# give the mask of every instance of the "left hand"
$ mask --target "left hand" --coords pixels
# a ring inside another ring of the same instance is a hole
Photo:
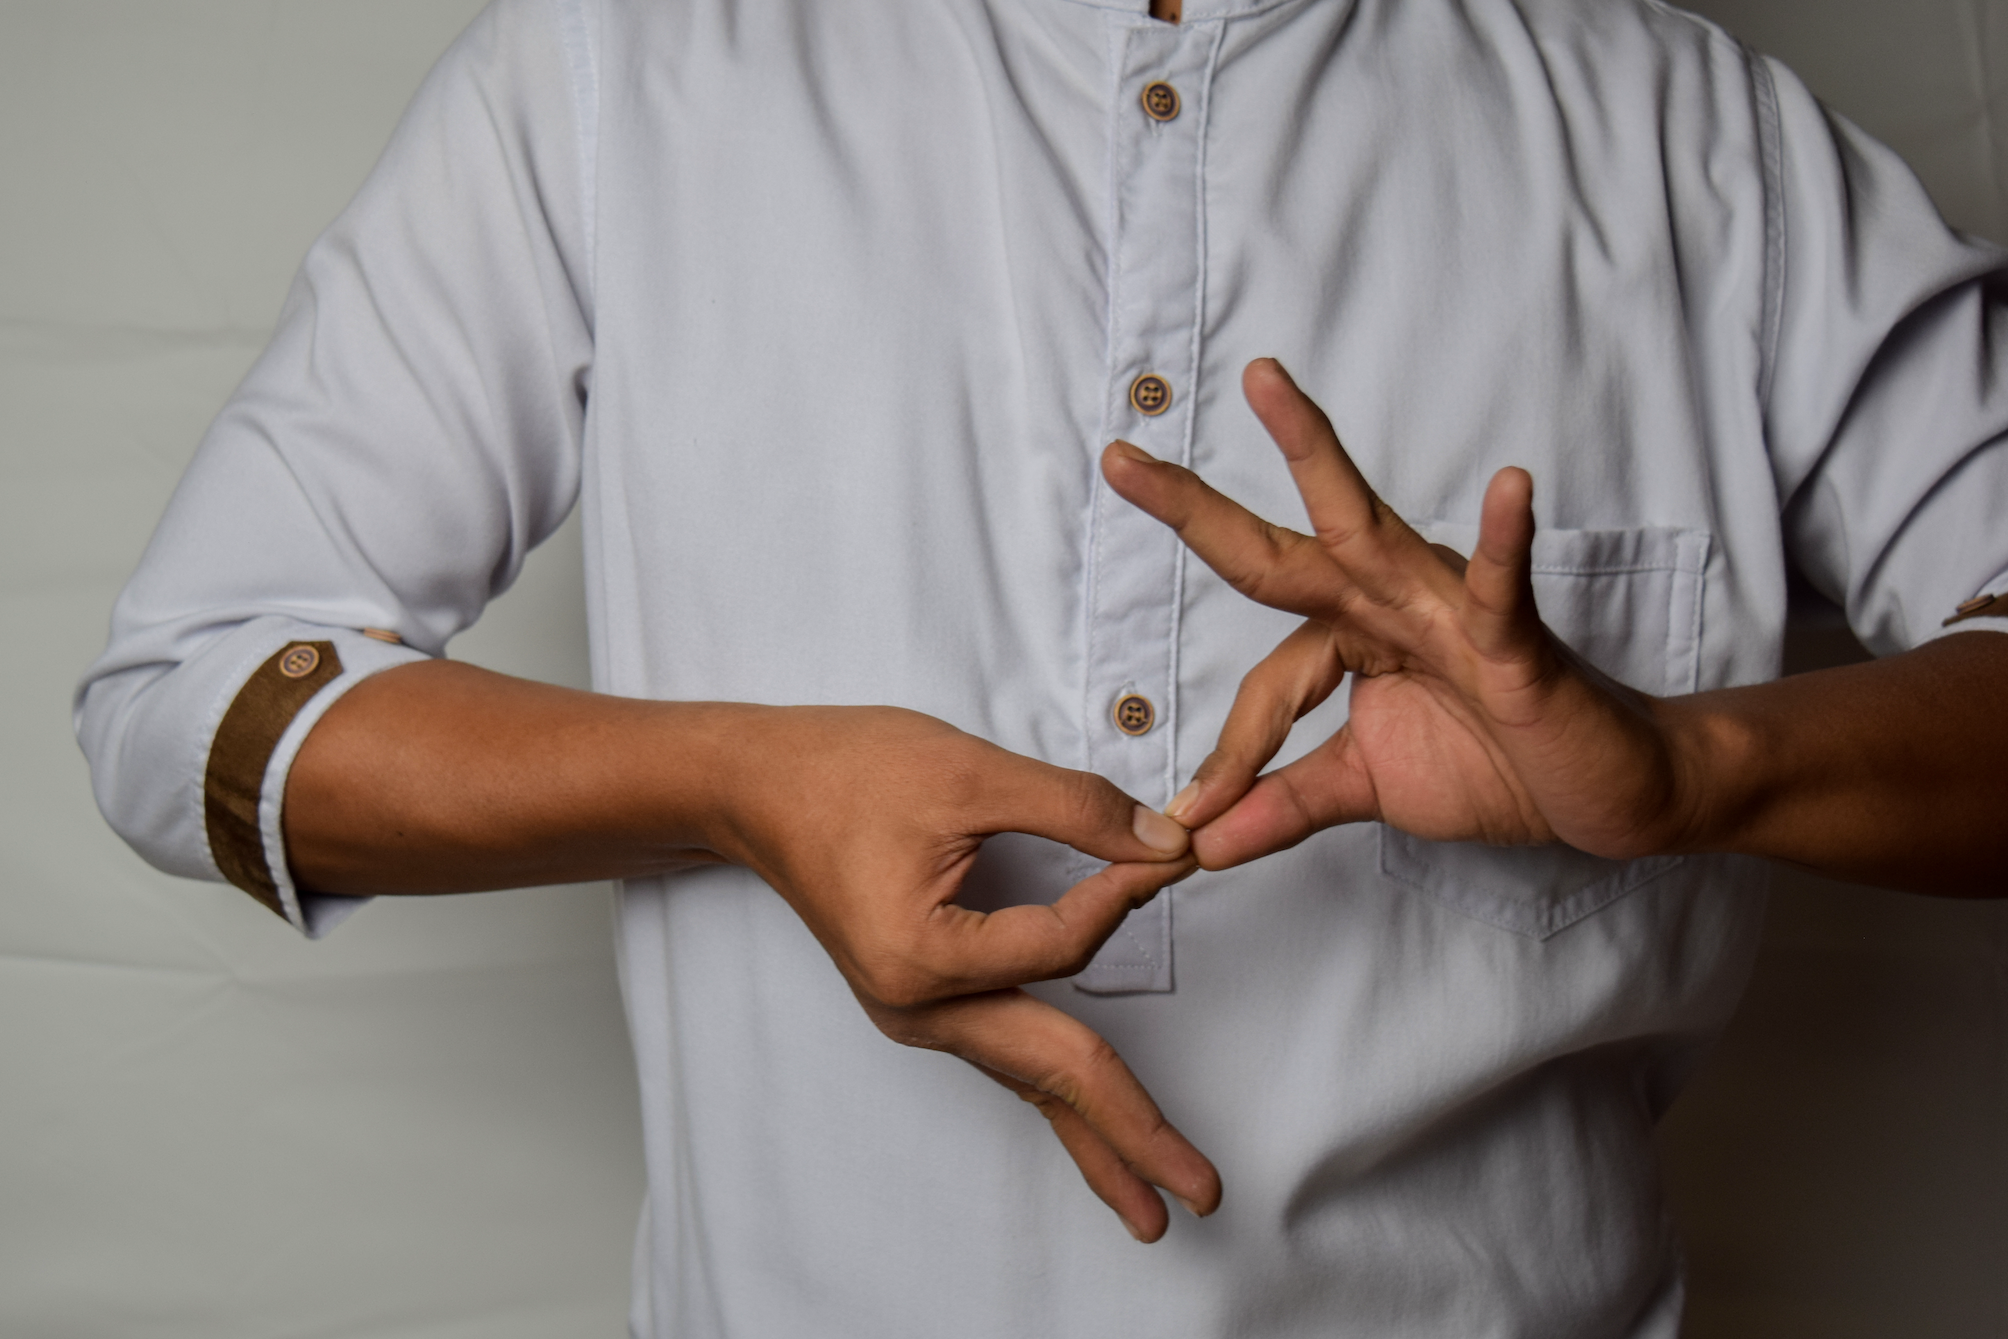
[[[1193,851],[1205,869],[1226,868],[1296,844],[1318,829],[1375,819],[1428,839],[1513,844],[1560,842],[1619,859],[1687,846],[1693,760],[1661,701],[1617,684],[1568,650],[1541,621],[1531,587],[1532,478],[1518,467],[1498,471],[1484,495],[1479,542],[1469,559],[1427,542],[1376,496],[1344,450],[1327,418],[1273,359],[1251,363],[1243,376],[1246,398],[1281,450],[1309,513],[1311,536],[1269,524],[1206,485],[1197,475],[1117,441],[1103,453],[1104,476],[1119,495],[1165,523],[1236,591],[1307,620],[1244,678],[1217,746],[1165,812],[1194,831]],[[1328,697],[1349,673],[1355,676],[1347,725],[1302,759],[1257,779],[1300,717]]]

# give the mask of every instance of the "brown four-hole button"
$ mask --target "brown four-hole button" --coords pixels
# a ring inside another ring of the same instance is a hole
[[[1155,717],[1154,707],[1150,700],[1139,694],[1132,693],[1123,696],[1116,702],[1113,713],[1114,722],[1119,730],[1129,736],[1140,736],[1149,732],[1154,725]]]
[[[1179,95],[1174,86],[1166,82],[1156,81],[1147,85],[1142,91],[1142,105],[1147,115],[1157,122],[1169,122],[1178,116],[1181,105]]]
[[[1172,394],[1169,384],[1161,377],[1155,374],[1145,374],[1137,378],[1132,384],[1129,394],[1131,404],[1140,413],[1146,416],[1155,416],[1164,412],[1170,405]]]
[[[312,673],[319,666],[320,656],[317,649],[308,645],[293,645],[278,662],[281,674],[291,679],[301,679]]]

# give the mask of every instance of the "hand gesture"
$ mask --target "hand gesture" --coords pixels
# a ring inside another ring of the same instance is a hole
[[[1485,493],[1478,546],[1469,559],[1425,541],[1374,494],[1340,444],[1328,419],[1274,360],[1257,360],[1244,372],[1245,397],[1283,454],[1312,523],[1309,536],[1266,523],[1186,471],[1118,441],[1103,453],[1104,476],[1120,495],[1171,527],[1196,554],[1243,595],[1307,620],[1245,677],[1216,747],[1165,812],[1194,830],[1194,852],[1205,869],[1226,868],[1287,847],[1330,825],[1376,819],[1427,839],[1523,844],[1563,841],[1595,854],[1621,858],[1677,848],[1684,837],[1684,761],[1660,701],[1617,684],[1574,655],[1541,623],[1531,586],[1532,479],[1517,467],[1499,470]],[[1329,696],[1349,673],[1354,676],[1348,723],[1312,753],[1258,779],[1299,718]]]
[[[1168,1226],[1160,1186],[1203,1215],[1218,1206],[1217,1172],[1167,1121],[1126,1065],[1094,1031],[1018,987],[1079,972],[1129,911],[1194,869],[1186,830],[1095,776],[1051,766],[1004,750],[920,713],[880,707],[825,708],[645,701],[557,688],[446,661],[426,661],[375,674],[335,703],[309,736],[288,778],[285,815],[290,862],[304,889],[349,894],[444,892],[653,875],[689,862],[728,861],[753,869],[785,898],[821,942],[874,1022],[897,1041],[958,1054],[1041,1110],[1094,1189],[1141,1240],[1156,1240]],[[955,902],[985,836],[1012,830],[1044,836],[1111,863],[1054,902],[980,913]]]
[[[1153,1186],[1162,1187],[1202,1216],[1218,1205],[1219,1177],[1209,1162],[1172,1127],[1115,1051],[1087,1026],[1017,987],[1078,973],[1130,911],[1194,869],[1185,830],[1094,775],[1054,767],[998,748],[925,715],[889,708],[751,708],[737,726],[745,757],[764,760],[729,784],[704,845],[718,855],[752,869],[784,896],[826,948],[873,1022],[895,1041],[959,1055],[1041,1110],[1093,1189],[1140,1240],[1155,1241],[1167,1229],[1166,1209]],[[1023,905],[982,914],[954,902],[985,836],[1007,830],[1041,835],[1112,863],[1049,905]]]

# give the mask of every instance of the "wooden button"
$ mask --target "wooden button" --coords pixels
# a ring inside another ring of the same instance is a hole
[[[1173,85],[1162,81],[1149,83],[1142,91],[1141,99],[1143,108],[1147,115],[1157,122],[1169,122],[1178,116],[1181,105],[1179,94]]]
[[[1150,700],[1140,694],[1130,693],[1116,701],[1112,715],[1118,730],[1129,736],[1140,736],[1149,732],[1153,727],[1155,720],[1155,710]]]
[[[1959,605],[1952,616],[1944,621],[1942,626],[1950,626],[1977,617],[2008,617],[2008,595],[1991,596],[1981,595],[1968,600]]]
[[[400,633],[387,629],[366,627],[361,630],[363,636],[388,644],[399,645],[404,644]]]
[[[279,662],[280,673],[290,679],[300,679],[310,675],[320,664],[320,655],[317,649],[309,645],[295,645],[286,652]]]
[[[1141,414],[1154,417],[1164,412],[1171,404],[1172,392],[1168,382],[1156,374],[1145,374],[1137,378],[1130,387],[1129,398],[1133,407]]]

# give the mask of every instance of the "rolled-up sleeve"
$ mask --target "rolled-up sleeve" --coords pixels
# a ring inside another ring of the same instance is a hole
[[[2007,629],[2008,562],[2008,254],[1946,228],[1916,178],[1894,154],[1818,104],[1790,72],[1769,62],[1763,68],[1772,192],[1771,347],[1766,426],[1791,556],[1813,585],[1845,608],[1854,633],[1877,654],[1890,654],[1965,629]]]
[[[381,670],[436,655],[513,581],[527,552],[559,526],[576,498],[592,339],[589,247],[594,60],[589,15],[575,0],[502,0],[473,23],[432,72],[360,194],[310,251],[284,305],[273,340],[205,437],[113,614],[109,645],[78,686],[74,720],[104,816],[148,861],[173,874],[231,881],[311,935],[329,928],[355,901],[300,893],[284,856],[282,809],[288,767],[315,720],[353,684]]]

